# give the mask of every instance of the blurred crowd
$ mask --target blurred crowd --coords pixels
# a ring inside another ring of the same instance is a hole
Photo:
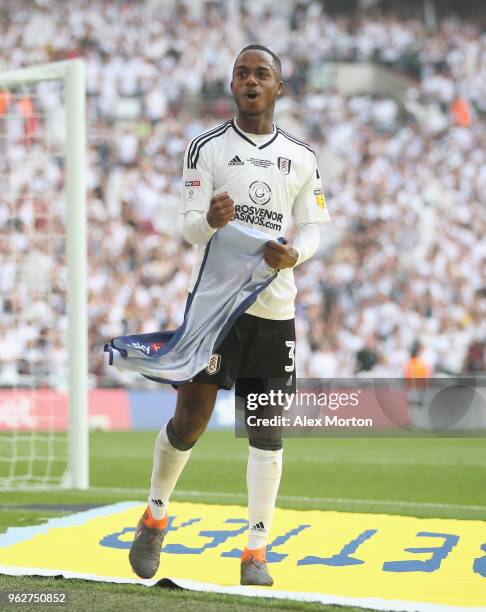
[[[181,322],[194,252],[180,235],[179,198],[183,152],[190,138],[231,116],[233,109],[228,87],[234,58],[241,46],[257,40],[282,55],[286,95],[278,107],[277,122],[311,144],[320,162],[332,223],[323,229],[320,253],[297,270],[298,375],[320,377],[367,375],[401,377],[415,341],[420,340],[423,358],[434,374],[485,370],[486,314],[486,209],[483,195],[486,191],[486,39],[478,24],[448,18],[436,32],[428,32],[422,20],[372,14],[330,18],[317,2],[280,1],[278,8],[265,0],[257,2],[131,2],[75,0],[71,2],[12,0],[2,3],[0,70],[81,56],[86,60],[88,99],[88,151],[89,350],[91,385],[141,384],[143,379],[106,367],[102,345],[113,336],[176,327]],[[56,84],[42,84],[34,89],[0,93],[0,323],[0,386],[51,374],[55,384],[65,378],[69,361],[66,344],[64,227],[61,92]],[[410,78],[411,90],[402,104],[392,98],[341,94],[321,78],[328,61],[377,61]],[[37,229],[35,240],[26,238]]]

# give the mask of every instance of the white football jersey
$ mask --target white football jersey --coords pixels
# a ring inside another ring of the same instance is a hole
[[[270,239],[285,235],[292,214],[296,224],[323,223],[329,220],[315,153],[307,144],[274,126],[273,134],[253,136],[242,132],[233,119],[193,139],[187,148],[184,160],[182,195],[182,214],[192,211],[208,212],[211,197],[226,191],[235,202],[236,218],[233,222],[252,227],[269,234]],[[296,290],[292,268],[287,268],[280,271],[273,283],[259,295],[256,301],[246,312],[253,315],[274,320],[290,319],[294,317],[294,302]],[[199,247],[199,258],[192,275],[189,291],[196,281],[205,246]]]

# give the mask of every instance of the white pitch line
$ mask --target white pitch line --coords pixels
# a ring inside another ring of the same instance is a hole
[[[410,458],[398,459],[394,457],[375,457],[361,458],[358,460],[336,455],[329,455],[323,454],[316,457],[311,457],[299,458],[300,463],[320,464],[373,465],[380,465],[436,467],[486,467],[486,461],[482,459],[475,460],[467,459],[464,462],[460,457],[456,460],[441,460],[422,458]],[[247,460],[247,454],[220,454],[194,453],[191,457],[191,462],[200,461],[239,461],[243,462]],[[138,452],[125,452],[122,458],[143,459],[152,459],[152,452]],[[107,458],[120,459],[120,453],[102,452],[91,451],[92,458]]]
[[[284,495],[279,495],[278,499],[283,501],[328,504],[345,504],[354,505],[414,508],[444,509],[469,511],[486,512],[486,506],[439,503],[429,502],[421,502],[397,500],[378,500],[347,498],[330,498]],[[185,498],[212,497],[228,499],[247,499],[247,494],[239,492],[226,493],[224,492],[208,492],[193,490],[180,490],[173,493],[174,497]],[[149,489],[121,488],[98,487],[90,487],[90,491],[135,494],[147,495]]]

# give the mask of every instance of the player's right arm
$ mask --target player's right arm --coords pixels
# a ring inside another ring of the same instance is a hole
[[[182,231],[184,238],[192,244],[204,244],[210,239],[217,229],[227,224],[235,216],[234,203],[227,192],[213,195],[213,186],[212,165],[210,159],[210,147],[206,147],[198,157],[197,164],[191,163],[189,157],[191,149],[191,143],[185,152],[184,163],[182,193],[182,214],[184,215]]]
[[[211,227],[218,229],[224,226],[235,217],[235,211],[234,202],[227,192],[215,195],[210,201],[210,206],[206,216],[208,222]]]

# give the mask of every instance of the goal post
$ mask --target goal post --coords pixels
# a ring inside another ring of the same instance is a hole
[[[87,281],[86,176],[85,74],[83,60],[74,60],[66,65],[65,73],[66,101],[66,179],[68,208],[67,227],[68,299],[68,310],[69,326],[68,339],[70,360],[69,383],[69,473],[72,488],[85,489],[89,486],[88,428],[88,411],[87,400],[88,372]]]
[[[65,61],[0,72],[0,91],[17,91],[25,87],[31,87],[49,81],[61,81],[63,86],[65,104],[64,111],[65,121],[64,154],[65,158],[64,179],[67,210],[65,215],[67,286],[67,336],[69,369],[67,385],[68,406],[67,469],[58,484],[63,487],[85,489],[89,487],[88,424],[87,394],[88,382],[87,267],[86,154],[85,88],[84,62],[80,59]],[[7,482],[7,487],[11,489],[12,483]]]

